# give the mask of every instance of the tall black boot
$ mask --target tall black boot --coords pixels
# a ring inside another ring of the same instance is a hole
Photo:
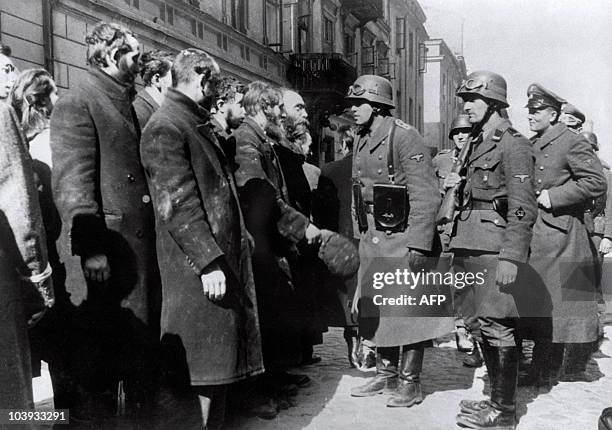
[[[462,426],[475,429],[513,430],[516,428],[516,399],[518,372],[518,352],[516,346],[510,347],[498,347],[494,348],[495,358],[495,375],[492,386],[491,399],[487,408],[469,413],[465,412],[458,415],[457,419],[457,423]]]
[[[351,396],[356,397],[364,397],[373,396],[377,394],[392,394],[397,388],[398,381],[397,366],[399,355],[399,347],[386,347],[384,348],[377,348],[376,357],[376,375],[365,384],[351,389]]]
[[[399,384],[396,390],[387,402],[387,407],[409,407],[415,404],[421,403],[423,400],[420,383],[420,374],[422,370],[422,366],[424,353],[424,342],[403,346],[401,366],[399,374]]]
[[[491,390],[494,385],[494,381],[496,373],[496,363],[494,347],[490,346],[486,341],[479,343],[485,365],[487,369],[487,373]],[[460,400],[460,408],[462,412],[476,412],[487,408],[489,404],[489,400]]]

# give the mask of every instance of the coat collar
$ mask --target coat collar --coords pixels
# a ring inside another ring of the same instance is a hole
[[[250,117],[246,117],[243,123],[249,127],[254,131],[257,136],[262,142],[267,141],[267,137],[262,127],[258,124]]]
[[[490,132],[485,135],[481,134],[478,138],[483,140],[480,143],[476,144],[472,150],[472,154],[469,158],[471,164],[473,162],[496,147],[500,139],[496,136],[501,136],[511,125],[510,121],[501,117],[494,125]]]
[[[203,124],[207,122],[210,116],[209,111],[202,107],[200,105],[184,94],[172,88],[169,88],[165,99],[170,103],[176,104],[180,108],[192,114],[197,118],[197,122]]]
[[[567,129],[565,125],[559,122],[558,123],[549,128],[543,135],[538,138],[535,138],[534,141],[535,147],[538,149],[542,149],[561,136]]]
[[[389,116],[390,117],[384,117],[376,129],[372,129],[364,130],[358,134],[359,137],[355,143],[357,144],[357,152],[360,152],[363,148],[364,142],[362,141],[366,139],[371,152],[373,149],[378,147],[381,142],[388,137],[390,128],[395,120],[394,118]]]
[[[113,99],[127,101],[131,102],[134,98],[136,92],[135,91],[133,84],[124,83],[107,74],[97,67],[91,66],[89,68],[89,83],[96,88],[100,88],[104,94]]]
[[[147,104],[154,110],[158,110],[156,109],[159,108],[160,104],[153,96],[150,89],[149,88],[145,88],[143,89],[137,93],[136,98],[140,98],[142,100]]]

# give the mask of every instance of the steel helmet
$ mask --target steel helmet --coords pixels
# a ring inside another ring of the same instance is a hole
[[[586,138],[588,142],[592,145],[595,150],[599,150],[598,141],[596,134],[591,132],[582,132],[581,135],[585,138]]]
[[[467,115],[461,114],[454,118],[451,124],[450,130],[449,133],[449,140],[450,138],[451,140],[455,130],[462,129],[471,129],[472,125],[469,120],[469,116]]]
[[[349,88],[347,95],[344,99],[360,99],[386,106],[390,108],[395,108],[393,97],[393,88],[389,80],[377,75],[363,75],[358,77],[354,83]]]
[[[477,94],[484,98],[498,102],[503,107],[508,107],[509,105],[506,98],[507,96],[507,84],[505,80],[502,76],[492,72],[486,71],[477,71],[470,74],[462,83],[455,94],[460,97],[469,94]]]

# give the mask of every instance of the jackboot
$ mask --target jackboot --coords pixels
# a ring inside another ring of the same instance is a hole
[[[365,384],[351,389],[351,396],[356,397],[367,397],[379,394],[391,394],[397,389],[398,381],[397,365],[399,352],[398,348],[377,348],[376,357],[376,375]],[[392,349],[397,349],[398,351],[392,351]]]
[[[491,399],[487,407],[479,411],[469,412],[462,412],[457,417],[457,423],[464,427],[476,429],[513,430],[516,428],[516,401],[518,370],[518,353],[517,349],[514,345],[513,347],[498,347],[494,348],[496,363],[496,373],[492,387]]]
[[[551,359],[552,360],[552,345],[551,339],[539,338],[535,340],[532,357],[532,360],[526,375],[520,375],[519,377],[518,386],[533,386],[543,390],[550,390],[554,382]]]
[[[496,363],[494,355],[494,347],[490,346],[487,342],[480,342],[479,345],[487,371],[490,387],[493,387],[496,371]],[[487,408],[489,404],[489,400],[461,400],[459,405],[462,412],[476,412]]]
[[[424,353],[424,343],[421,342],[416,344],[407,345],[403,347],[401,367],[399,374],[399,384],[397,389],[387,401],[387,407],[409,407],[422,402],[423,400],[420,383],[420,374],[422,370],[422,366]]]

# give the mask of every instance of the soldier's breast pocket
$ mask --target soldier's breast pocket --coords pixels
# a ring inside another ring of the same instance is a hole
[[[492,189],[499,189],[503,184],[501,176],[501,160],[498,158],[484,158],[476,161],[473,165],[474,170],[472,187],[485,190]]]

